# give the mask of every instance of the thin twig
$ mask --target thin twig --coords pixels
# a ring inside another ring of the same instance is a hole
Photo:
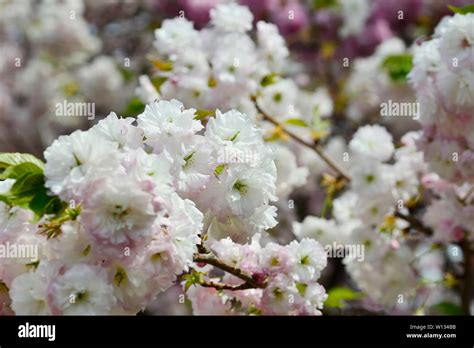
[[[219,282],[209,280],[207,281],[203,281],[202,283],[198,284],[203,287],[207,287],[214,288],[217,290],[229,290],[236,291],[240,290],[253,289],[254,287],[246,282],[239,285],[231,285]]]
[[[258,111],[263,117],[263,118],[271,123],[276,126],[281,128],[285,133],[298,143],[312,150],[317,153],[320,158],[329,166],[339,174],[339,176],[350,182],[350,177],[345,170],[341,167],[332,159],[325,153],[323,148],[319,144],[315,143],[309,143],[304,140],[300,137],[292,132],[288,130],[279,122],[261,109],[257,102],[254,103]]]
[[[398,211],[395,211],[394,216],[395,216],[408,222],[412,228],[413,228],[419,231],[428,236],[431,236],[434,232],[429,228],[424,225],[415,217],[410,215],[405,215]]]
[[[227,264],[223,262],[217,258],[213,255],[209,254],[205,255],[199,254],[195,254],[193,260],[197,263],[202,263],[209,264],[216,267],[237,277],[243,280],[252,288],[266,288],[266,282],[260,282],[251,275],[250,275],[238,268]]]

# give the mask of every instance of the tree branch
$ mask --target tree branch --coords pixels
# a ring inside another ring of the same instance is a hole
[[[246,286],[248,286],[244,288],[266,288],[266,281],[260,281],[252,275],[250,275],[238,268],[227,264],[223,262],[217,258],[213,255],[209,254],[205,255],[201,254],[195,254],[193,260],[197,263],[202,263],[209,264],[216,267],[237,277],[245,281]],[[221,284],[221,285],[229,286],[225,284]],[[241,288],[237,290],[242,290]]]
[[[254,103],[258,111],[263,117],[263,118],[271,123],[276,126],[281,128],[285,133],[298,143],[312,150],[317,153],[320,158],[330,167],[338,173],[340,177],[344,178],[346,181],[350,182],[350,177],[345,170],[341,167],[332,159],[326,154],[321,146],[316,143],[309,143],[304,140],[300,137],[292,132],[288,130],[279,122],[261,109],[257,102]]]
[[[414,216],[409,215],[405,215],[398,211],[395,211],[394,216],[395,216],[408,222],[412,228],[413,228],[419,231],[428,236],[432,236],[433,232],[430,228],[427,227]]]
[[[250,289],[256,288],[245,282],[239,285],[231,285],[219,282],[209,280],[203,282],[199,284],[200,286],[214,288],[217,290],[230,290],[234,291]]]

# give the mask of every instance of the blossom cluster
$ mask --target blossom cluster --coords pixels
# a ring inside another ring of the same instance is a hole
[[[326,133],[322,120],[330,115],[333,109],[333,103],[326,89],[321,88],[311,92],[302,90],[292,78],[284,76],[291,75],[289,53],[284,40],[274,24],[258,21],[256,25],[256,42],[252,38],[251,33],[253,17],[248,8],[233,3],[217,5],[210,13],[210,25],[199,31],[195,29],[192,22],[182,16],[165,20],[160,28],[155,31],[155,50],[152,54],[152,63],[157,68],[152,77],[141,76],[138,94],[145,103],[158,98],[170,99],[175,98],[180,100],[186,105],[191,105],[203,110],[218,108],[225,111],[235,108],[243,111],[262,127],[267,138],[281,140],[268,122],[261,122],[257,106],[289,127],[295,129],[306,139],[311,140],[313,134]],[[279,197],[286,197],[296,188],[305,184],[308,173],[306,169],[298,166],[295,156],[280,141],[275,143],[277,166],[282,168],[277,189]]]
[[[346,109],[347,117],[355,122],[359,123],[366,122],[375,114],[380,116],[381,104],[390,100],[397,103],[411,103],[415,102],[415,98],[411,89],[406,83],[400,83],[396,78],[390,76],[390,71],[385,67],[387,59],[398,56],[409,55],[404,43],[400,38],[395,37],[386,40],[376,47],[374,54],[368,57],[358,58],[349,63],[354,65],[345,84],[345,92],[349,97],[348,105]],[[394,117],[384,117],[379,121],[386,125],[390,130],[396,134],[403,134],[408,130],[413,129],[416,124],[413,120],[420,116],[413,113],[402,113],[404,112],[393,115],[384,115]]]
[[[410,81],[416,92],[417,99],[421,106],[422,114],[420,121],[423,128],[422,136],[418,143],[419,149],[423,152],[431,173],[424,178],[424,185],[435,192],[440,199],[435,200],[428,208],[423,220],[435,231],[434,238],[441,242],[461,241],[466,235],[471,241],[474,237],[472,225],[473,198],[472,191],[474,180],[473,174],[474,154],[474,141],[472,129],[474,125],[472,114],[474,106],[474,67],[472,61],[474,53],[474,35],[472,29],[474,18],[473,12],[444,18],[438,25],[432,38],[416,46],[414,53],[414,65],[410,75]]]
[[[113,110],[129,115],[128,107],[136,84],[134,74],[145,62],[144,52],[148,47],[152,34],[145,31],[148,22],[136,18],[143,18],[143,14],[154,10],[151,1],[119,3],[115,1],[100,2],[84,0],[57,0],[25,1],[5,0],[0,3],[0,49],[2,53],[0,60],[0,136],[0,145],[3,151],[22,151],[39,155],[58,135],[68,133],[79,128],[89,128],[95,118],[99,119]],[[68,113],[58,112],[57,105],[62,103],[92,106],[94,111],[87,115],[80,110]],[[37,123],[38,127],[31,127],[31,122]]]
[[[92,1],[76,0],[45,0],[36,2],[7,0],[0,3],[0,49],[2,53],[0,60],[0,135],[0,145],[4,151],[23,151],[37,155],[59,135],[91,124],[91,120],[104,117],[112,110],[124,111],[135,86],[135,82],[131,79],[134,70],[140,67],[140,59],[135,59],[137,51],[118,50],[118,54],[110,54],[114,45],[125,36],[123,32],[108,29],[105,23],[94,22],[104,8],[119,16],[113,2],[104,2],[101,6]],[[77,105],[86,104],[95,107],[92,114],[77,112],[67,114],[57,110],[57,105],[64,102]],[[129,41],[136,33],[130,32],[126,35]],[[121,7],[122,11],[133,4],[129,3]],[[140,43],[144,39],[137,37],[135,42]],[[38,127],[31,127],[31,122],[37,123]],[[128,23],[123,18],[122,27]]]
[[[299,239],[312,238],[327,246],[334,242],[344,245],[359,245],[364,247],[364,260],[360,260],[354,255],[347,255],[344,260],[348,273],[357,284],[374,302],[387,308],[397,307],[397,294],[408,294],[416,284],[416,276],[409,264],[415,255],[405,242],[402,231],[409,226],[406,222],[393,216],[396,211],[406,212],[406,207],[419,195],[420,176],[424,171],[423,154],[417,150],[415,142],[417,133],[407,133],[402,140],[403,146],[395,150],[392,137],[384,128],[378,125],[368,125],[359,128],[349,143],[348,161],[347,167],[352,178],[350,188],[333,201],[332,219],[308,215],[302,222],[293,222],[293,231]]]
[[[47,215],[35,223],[32,211],[1,202],[1,242],[35,244],[40,252],[37,260],[13,259],[0,265],[0,279],[10,289],[11,309],[17,314],[131,314],[140,311],[161,292],[166,290],[178,280],[178,276],[188,271],[203,234],[213,241],[229,235],[245,243],[250,235],[276,226],[276,208],[269,204],[275,197],[276,170],[271,147],[264,144],[261,132],[246,115],[234,110],[223,113],[217,110],[204,126],[196,117],[196,109],[187,109],[177,100],[150,103],[137,119],[117,117],[114,112],[87,131],[75,131],[71,135],[59,137],[45,152],[44,174],[46,188],[69,206],[60,221]],[[323,295],[324,289],[315,283],[325,263],[325,254],[311,255],[304,259],[319,266],[298,282],[311,282]],[[249,161],[229,161],[228,155],[250,152],[254,155]],[[2,193],[8,193],[17,182],[10,179],[2,182]],[[297,256],[299,248],[309,249],[295,242],[291,246]],[[254,247],[257,257],[264,257]]]
[[[416,296],[419,283],[417,272],[424,273],[424,268],[416,270],[419,249],[413,248],[404,236],[411,225],[396,214],[411,214],[411,208],[417,205],[421,195],[421,177],[430,170],[424,161],[426,152],[416,146],[422,136],[416,132],[410,132],[401,137],[401,146],[396,148],[391,134],[378,124],[359,127],[346,147],[345,141],[334,136],[324,147],[339,166],[347,170],[351,179],[349,189],[333,201],[333,219],[308,215],[301,224],[286,210],[280,219],[292,221],[294,233],[301,239],[308,237],[327,245],[335,241],[345,245],[362,245],[367,251],[363,263],[347,256],[344,262],[349,275],[372,302],[389,310],[407,310],[407,301],[400,301],[400,296]],[[235,102],[241,107],[250,109],[249,114],[254,115],[255,107],[249,100],[255,101],[257,106],[303,139],[311,141],[315,131],[312,127],[323,117],[330,115],[334,108],[328,94],[323,88],[311,95],[301,90],[291,78],[274,79],[274,75],[292,74],[283,68],[292,60],[285,58],[280,70],[268,61],[268,68],[260,71],[256,60],[245,61],[244,70],[239,70],[240,54],[229,49],[221,50],[225,45],[211,46],[227,36],[251,41],[245,33],[251,28],[251,17],[245,8],[231,4],[216,6],[210,13],[210,26],[198,31],[185,18],[177,18],[166,22],[156,32],[156,38],[158,77],[165,78],[157,90],[149,83],[138,90],[145,99],[147,89],[150,98],[163,95],[170,97],[185,95],[204,109],[212,107],[214,102],[230,109]],[[348,116],[359,123],[391,96],[396,103],[405,102],[416,104],[411,92],[404,82],[407,67],[402,65],[402,70],[391,70],[391,60],[410,60],[410,51],[399,38],[391,38],[378,46],[373,56],[348,62],[348,66],[355,65],[345,87],[350,99]],[[310,168],[310,182],[329,168],[310,150],[290,142],[291,153],[276,157],[278,181],[285,184],[288,194],[294,190],[286,177],[295,177],[297,165],[290,170],[278,163],[288,163],[294,153],[297,162]],[[397,117],[381,119],[398,135],[416,127],[414,120],[427,116],[422,103],[420,110],[414,109],[403,118]],[[204,52],[202,64],[195,74],[179,69],[181,59],[189,48]],[[463,236],[459,224],[468,225],[469,219],[457,219],[458,215],[449,215],[455,208],[440,213],[434,212],[432,217],[450,216],[450,220],[438,219],[435,223],[448,223],[459,241]],[[172,35],[171,23],[187,23],[186,35]],[[261,54],[260,33],[262,22],[257,22],[257,45],[249,52]],[[242,20],[237,27],[229,13],[241,11],[239,18],[249,19],[247,24]],[[420,248],[429,247],[430,241],[440,242],[439,232],[433,238],[420,244]],[[223,295],[203,287],[198,297],[204,301],[203,294]],[[259,121],[257,112],[255,121],[265,129],[271,129],[265,121]],[[222,55],[226,55],[229,69],[222,69]],[[215,93],[233,97],[220,100],[215,97]],[[228,297],[224,297],[221,302],[229,309]],[[282,153],[281,143],[277,142],[277,152]],[[417,58],[415,53],[415,67],[411,76],[416,73]],[[233,93],[226,93],[225,87],[233,89]],[[300,121],[304,121],[309,127],[301,127]],[[319,100],[318,105],[311,104],[311,100]],[[213,295],[212,303],[220,303]],[[202,88],[196,90],[196,80]],[[181,41],[166,42],[170,38]],[[167,53],[168,46],[175,50]],[[238,48],[247,46],[239,43]]]
[[[331,48],[337,51],[337,56],[352,57],[370,55],[375,46],[398,33],[412,34],[409,30],[411,24],[421,15],[426,15],[440,11],[440,4],[421,0],[339,0],[327,1],[293,0],[280,1],[276,0],[231,0],[235,3],[247,6],[257,20],[265,19],[275,24],[283,35],[293,42],[307,45],[295,45],[295,52],[306,55],[310,54],[312,58],[318,55],[318,43],[324,43],[337,42],[337,47]],[[183,0],[174,1],[162,0],[160,4],[161,9],[173,15],[181,11],[200,27],[204,26],[210,21],[210,11],[218,5],[231,1],[225,0],[209,0],[205,1]],[[310,31],[321,40],[314,45],[314,37],[306,35]],[[402,12],[401,19],[398,11]]]
[[[474,20],[474,14],[470,13],[465,15],[457,14],[451,17],[445,17],[436,28],[434,36],[431,40],[425,41],[415,48],[413,69],[410,75],[410,80],[415,90],[424,116],[419,120],[423,126],[423,137],[420,144],[431,170],[447,180],[456,183],[473,182],[474,147],[472,110],[474,106],[474,67],[472,61],[472,57],[474,53],[474,35],[472,31],[472,24]]]
[[[323,304],[327,297],[325,290],[317,281],[326,265],[326,255],[324,249],[317,241],[310,239],[304,239],[299,242],[294,241],[284,246],[271,242],[262,247],[260,240],[260,235],[256,234],[249,244],[242,245],[234,243],[230,238],[223,239],[209,243],[211,248],[219,258],[228,264],[254,275],[255,279],[265,279],[267,286],[263,289],[225,290],[219,291],[213,288],[206,288],[198,285],[189,289],[189,297],[192,302],[193,314],[202,315],[216,314],[220,315],[231,314],[294,315],[320,315]],[[222,279],[227,283],[237,286],[242,284],[242,280],[232,275],[225,275]],[[205,270],[209,273],[213,270]]]
[[[309,117],[313,114],[315,108],[321,108],[319,112],[321,116],[328,116],[332,109],[331,101],[319,91],[321,95],[305,93],[299,89],[294,80],[287,78],[278,78],[290,72],[289,50],[275,25],[261,21],[256,22],[256,42],[252,38],[251,33],[253,16],[247,7],[231,3],[217,5],[210,13],[211,18],[210,25],[199,31],[194,28],[193,23],[183,16],[165,20],[160,28],[155,31],[155,41],[154,64],[157,70],[155,75],[164,79],[155,91],[154,85],[146,84],[146,77],[142,77],[144,84],[139,91],[145,101],[153,100],[158,95],[165,99],[176,98],[187,104],[194,105],[201,109],[214,109],[218,107],[223,110],[234,108],[244,111],[253,118],[258,114],[252,99],[254,97],[261,99],[262,108],[276,116],[284,114],[286,118]]]
[[[441,5],[418,0],[251,1],[239,0],[110,2],[48,0],[22,5],[8,0],[0,4],[0,47],[4,53],[0,61],[0,100],[0,150],[24,152],[24,142],[9,141],[18,131],[37,155],[42,153],[30,121],[33,116],[46,148],[42,161],[27,153],[0,153],[0,314],[136,314],[191,313],[201,315],[316,315],[325,314],[415,314],[469,311],[469,267],[474,237],[473,135],[473,8],[449,8],[457,14],[442,19],[434,30],[432,26],[444,12]],[[69,104],[98,106],[98,119],[60,117]],[[161,20],[164,12],[178,17]],[[414,41],[415,35],[434,33]]]

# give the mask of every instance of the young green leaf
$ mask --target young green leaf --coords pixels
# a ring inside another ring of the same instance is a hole
[[[15,166],[22,163],[28,162],[32,163],[36,165],[40,168],[43,169],[44,167],[44,163],[40,160],[34,156],[30,154],[14,153],[0,153],[0,168],[7,168],[11,166]]]
[[[139,98],[135,97],[131,99],[123,112],[124,117],[125,116],[132,117],[137,115],[143,112],[145,108],[145,105]]]
[[[156,77],[151,78],[151,82],[153,86],[154,86],[157,91],[159,91],[163,83],[166,82],[167,78],[165,77],[160,76],[156,76]]]
[[[308,127],[308,124],[303,119],[295,118],[290,118],[292,119],[287,119],[285,122],[285,124],[297,126],[304,127]]]
[[[26,162],[15,165],[14,165],[7,168],[5,170],[1,175],[0,173],[0,180],[3,179],[17,179],[24,175],[28,173],[42,173],[42,168],[38,166],[38,165],[31,162]]]
[[[357,300],[363,297],[362,293],[354,291],[346,287],[336,287],[328,291],[328,297],[324,304],[328,307],[339,308],[343,307],[345,301]]]
[[[336,0],[313,0],[313,9],[316,10],[330,8],[337,7],[338,5],[338,1]]]
[[[411,70],[413,65],[412,59],[412,55],[408,54],[399,54],[395,55],[391,55],[386,57],[382,63],[382,68],[386,69],[392,81],[397,82],[403,82],[406,80],[407,76]]]
[[[44,177],[42,173],[26,173],[19,178],[13,185],[10,191],[12,195],[18,198],[23,198],[32,197],[40,190],[44,189]]]
[[[201,120],[205,118],[214,114],[214,111],[210,110],[202,109],[198,109],[195,114],[194,120]]]
[[[431,307],[434,310],[439,313],[443,315],[463,315],[463,311],[461,307],[459,305],[449,302],[441,302]]]
[[[463,7],[458,7],[451,5],[447,5],[448,7],[453,13],[462,14],[474,13],[474,4],[470,4]]]

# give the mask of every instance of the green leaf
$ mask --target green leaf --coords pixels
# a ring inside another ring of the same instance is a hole
[[[152,65],[157,69],[161,71],[171,71],[173,68],[173,63],[170,61],[164,61],[159,59],[155,59],[153,60],[152,61]]]
[[[60,212],[64,211],[66,204],[61,201],[58,196],[49,196],[46,188],[42,187],[38,188],[36,193],[29,203],[28,208],[34,212],[37,219],[41,218],[45,214],[57,216]]]
[[[47,194],[47,190],[43,187],[42,189],[38,189],[37,193],[35,194],[29,203],[29,207],[35,214],[38,218],[44,215],[45,211],[45,207],[46,207],[51,198]]]
[[[13,196],[20,198],[33,197],[40,189],[44,189],[44,177],[42,173],[26,173],[17,180],[13,185],[10,191]]]
[[[119,64],[120,65],[117,65],[119,71],[122,76],[124,82],[126,83],[131,81],[134,80],[135,75],[132,70]]]
[[[274,141],[283,140],[281,141],[286,141],[290,138],[289,137],[285,132],[282,126],[280,125],[274,128],[269,136],[265,137],[265,141],[269,142]]]
[[[12,205],[11,198],[7,195],[0,195],[0,201],[3,202],[8,205]]]
[[[44,185],[45,182],[43,173],[34,172],[28,172],[19,177],[13,185],[10,191],[6,196],[11,205],[16,205],[23,206],[33,211],[38,219],[45,214],[49,214],[58,213],[62,207],[62,203],[57,196],[48,196],[47,190]]]
[[[448,7],[453,13],[462,14],[474,13],[474,4],[471,4],[460,8],[452,5],[447,5]]]
[[[336,287],[328,291],[328,297],[324,304],[325,306],[329,307],[338,308],[342,308],[345,301],[357,300],[363,297],[362,293],[354,291],[346,287]]]
[[[24,175],[28,173],[42,173],[42,168],[35,164],[30,162],[25,162],[20,164],[8,167],[1,175],[0,173],[0,179],[17,179]]]
[[[311,129],[312,136],[314,140],[318,141],[322,138],[326,137],[330,132],[331,124],[332,123],[328,120],[321,119],[321,117],[317,114],[317,110],[314,110],[312,122]]]
[[[441,302],[431,307],[433,309],[441,314],[448,315],[463,315],[463,311],[461,307],[459,305],[449,302]]]
[[[194,120],[201,120],[205,118],[214,114],[214,111],[210,110],[202,109],[198,109],[195,114]]]
[[[285,124],[297,126],[304,127],[308,127],[308,124],[303,119],[295,118],[290,118],[292,119],[287,119],[285,122]]]
[[[338,5],[338,1],[336,0],[313,0],[313,9],[317,10],[320,9],[335,7],[339,6]]]
[[[45,214],[45,208],[52,198],[47,195],[47,191],[44,185],[44,177],[42,173],[29,172],[23,175],[14,183],[9,193],[8,193],[1,198],[9,205],[20,206],[32,210],[35,214],[36,219],[38,219]]]
[[[386,57],[382,63],[382,68],[386,69],[392,81],[397,82],[402,82],[406,81],[407,75],[411,71],[413,63],[411,54],[399,54],[395,55],[390,55]]]
[[[151,78],[151,82],[153,86],[154,86],[157,91],[159,91],[162,85],[167,79],[166,77],[158,76]]]
[[[135,97],[130,100],[123,113],[124,116],[135,116],[142,113],[145,109],[145,105],[139,98]]]
[[[11,166],[15,166],[22,163],[28,162],[32,163],[36,165],[42,169],[44,168],[44,163],[40,160],[34,156],[30,154],[14,153],[0,153],[0,168],[7,168]]]
[[[57,215],[66,208],[67,205],[60,200],[57,196],[52,196],[54,197],[50,197],[49,201],[46,204],[44,208],[44,213],[47,214],[52,214]]]

